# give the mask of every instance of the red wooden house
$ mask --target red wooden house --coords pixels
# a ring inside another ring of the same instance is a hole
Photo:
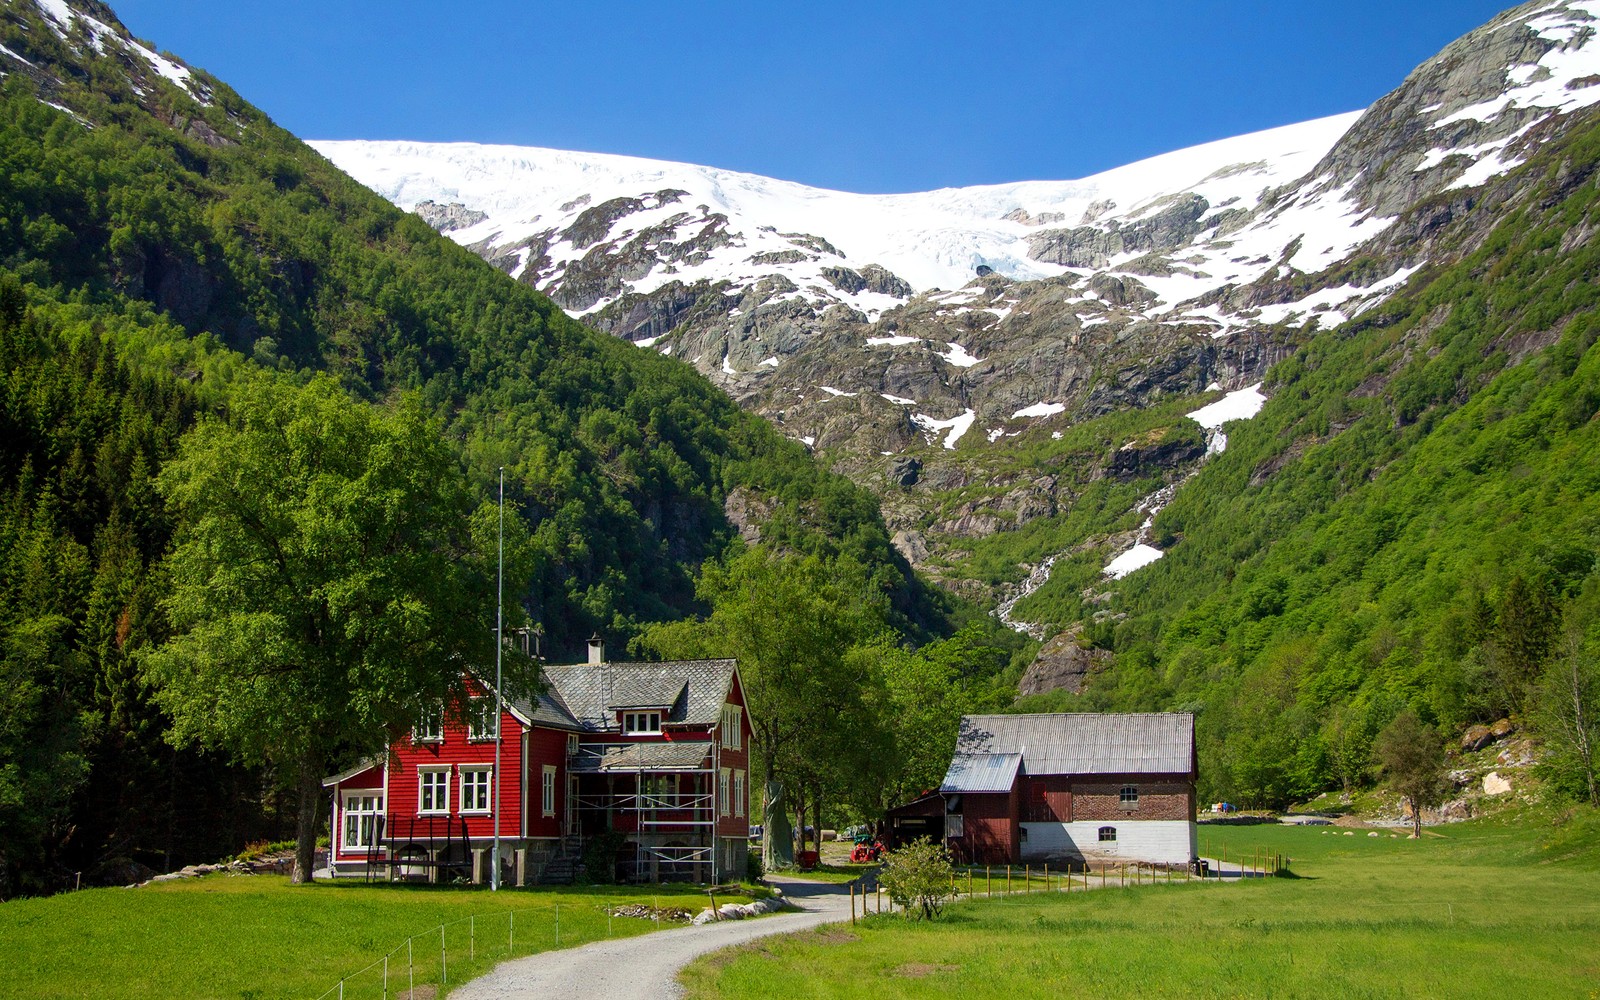
[[[587,845],[601,834],[620,846],[612,861],[621,879],[718,881],[745,873],[749,823],[749,720],[735,660],[608,663],[600,640],[591,640],[588,663],[543,667],[548,691],[532,702],[505,701],[501,725],[499,807],[495,809],[493,690],[469,678],[472,700],[464,722],[453,722],[437,711],[391,747],[384,760],[368,761],[323,782],[332,792],[332,873],[430,879],[460,875],[486,881],[496,823],[501,841],[502,877],[507,884],[570,880]]]

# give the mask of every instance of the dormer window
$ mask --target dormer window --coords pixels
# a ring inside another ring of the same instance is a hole
[[[662,714],[661,711],[623,712],[623,734],[648,735],[660,734],[662,730],[661,726]]]

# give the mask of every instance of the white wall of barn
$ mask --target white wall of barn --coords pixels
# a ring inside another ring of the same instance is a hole
[[[1057,822],[1028,822],[1020,824],[1024,832],[1021,854],[1024,861],[1039,860],[1070,855],[1075,856],[1168,864],[1187,864],[1197,856],[1198,843],[1195,823],[1179,820],[1102,820],[1065,823]],[[1116,841],[1100,841],[1099,830],[1108,826],[1116,830]]]

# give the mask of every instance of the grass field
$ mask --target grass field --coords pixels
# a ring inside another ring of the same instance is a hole
[[[440,925],[444,923],[448,982],[457,985],[505,958],[512,943],[518,956],[557,947],[564,947],[600,938],[638,934],[654,929],[653,920],[606,916],[611,904],[639,903],[697,911],[706,905],[705,893],[693,887],[634,888],[608,887],[489,891],[479,888],[321,883],[293,888],[283,876],[214,876],[129,889],[104,889],[0,903],[0,938],[4,951],[0,998],[118,998],[227,998],[231,1000],[314,999],[392,950],[388,996],[406,985],[406,940],[411,937],[418,986],[440,981]],[[346,983],[346,1000],[381,996],[381,963]],[[718,895],[718,902],[750,899]]]
[[[1277,851],[1292,856],[1294,877],[1233,884],[1198,884],[1024,895],[959,903],[934,923],[909,922],[897,915],[790,937],[774,938],[697,962],[683,976],[694,1000],[758,998],[1037,997],[1600,997],[1600,816],[1586,812],[1529,814],[1516,821],[1480,821],[1438,828],[1419,842],[1315,827],[1202,827],[1214,854]]]

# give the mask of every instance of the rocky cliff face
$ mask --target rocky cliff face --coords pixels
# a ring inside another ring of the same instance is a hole
[[[1103,479],[1171,488],[1226,439],[1217,426],[1206,439],[1181,415],[1148,418],[1135,432],[1168,435],[1178,423],[1190,428],[1153,449],[1111,432],[1090,448],[1067,432],[1091,420],[1157,412],[1260,381],[1307,333],[1358,318],[1421,270],[1454,259],[1482,237],[1456,221],[1540,144],[1561,135],[1600,99],[1600,2],[1573,0],[1521,5],[1452,44],[1366,111],[1183,150],[1079,181],[1026,183],[898,196],[857,196],[687,165],[546,150],[386,143],[322,143],[319,148],[345,169],[603,330],[685,361],[879,494],[904,555],[957,588],[998,601],[1007,589],[962,563],[974,544],[1045,518],[1068,521],[1088,489]],[[1031,555],[1011,572],[1015,579],[1087,539],[1040,532]],[[1124,530],[1113,537],[1131,546],[1139,532]]]

